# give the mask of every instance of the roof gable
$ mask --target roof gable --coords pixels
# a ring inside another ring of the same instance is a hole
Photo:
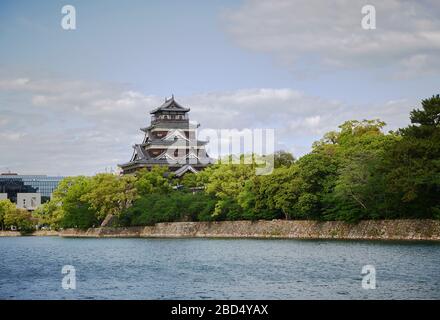
[[[175,137],[177,137],[177,139],[189,141],[186,137],[182,132],[183,131],[179,130],[176,129],[171,131],[161,140],[175,141]]]
[[[132,157],[133,158],[129,161],[144,160],[146,160],[150,158],[148,155],[148,153],[144,152],[143,148],[138,144],[137,143],[134,147],[134,151]]]
[[[198,172],[197,170],[190,165],[185,165],[183,166],[174,172],[174,174],[178,177],[182,176],[185,173],[189,171],[190,172],[197,174]]]

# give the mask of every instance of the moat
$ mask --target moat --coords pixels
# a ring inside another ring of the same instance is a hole
[[[291,240],[217,239],[89,239],[50,237],[0,237],[0,299],[7,299],[385,299],[440,299],[440,267],[438,263],[440,256],[440,245],[436,242],[430,242]],[[362,267],[368,264],[376,267],[376,289],[362,289]],[[76,271],[76,290],[66,290],[62,288],[63,275],[61,271],[64,265],[73,265]]]

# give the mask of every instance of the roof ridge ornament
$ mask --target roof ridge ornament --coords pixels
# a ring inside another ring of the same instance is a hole
[[[170,101],[174,101],[174,94],[172,94],[170,98],[165,97],[165,103]]]

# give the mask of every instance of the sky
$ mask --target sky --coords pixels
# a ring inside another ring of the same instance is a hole
[[[401,0],[362,1],[358,0],[317,1],[277,0],[260,1],[242,0],[183,1],[49,0],[36,1],[2,0],[0,4],[0,173],[9,171],[25,174],[72,175],[90,175],[111,170],[130,159],[133,144],[142,142],[142,133],[139,128],[147,126],[150,120],[149,111],[173,94],[180,104],[191,108],[190,117],[201,124],[201,128],[224,129],[270,128],[275,130],[275,149],[288,151],[299,157],[310,151],[312,143],[347,120],[380,119],[387,123],[386,131],[409,125],[409,111],[420,106],[420,100],[439,93],[440,71],[440,2],[436,0],[407,1]],[[63,6],[69,4],[76,8],[76,30],[64,30],[61,25]],[[363,30],[361,8],[367,4],[374,5],[376,12],[376,29]]]

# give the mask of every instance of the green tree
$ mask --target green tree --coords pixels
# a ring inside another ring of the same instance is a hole
[[[301,190],[301,182],[298,173],[298,166],[294,165],[289,167],[281,167],[275,170],[271,175],[263,176],[261,178],[262,180],[261,191],[264,195],[269,209],[281,211],[285,219],[290,219],[293,217],[301,217],[301,213],[297,211],[298,207],[297,206]]]
[[[274,167],[277,168],[281,167],[282,166],[288,166],[292,165],[295,161],[295,160],[294,156],[290,153],[282,150],[275,152],[274,157]]]
[[[0,222],[1,230],[3,230],[5,226],[5,216],[16,209],[16,205],[13,203],[8,199],[2,199],[4,200],[0,200]]]
[[[192,173],[186,173],[181,177],[180,182],[186,189],[197,188],[204,187],[206,182],[202,178],[203,174],[199,173],[196,174]]]
[[[30,213],[26,210],[18,208],[14,208],[13,210],[8,210],[5,212],[4,219],[4,223],[6,227],[16,226],[21,232],[28,232],[34,229],[34,222]]]
[[[91,178],[86,192],[80,196],[80,200],[85,202],[91,208],[95,210],[97,219],[101,221],[108,215],[119,217],[123,212],[131,206],[133,202],[138,196],[137,190],[135,186],[136,181],[136,177],[131,175],[117,176],[112,174],[102,173]]]
[[[302,216],[311,219],[324,219],[326,211],[330,208],[333,208],[333,203],[329,203],[328,199],[328,195],[332,193],[336,183],[340,161],[338,154],[339,145],[331,143],[330,144],[316,145],[312,152],[302,157],[298,161],[298,168],[299,182],[301,193],[298,200]]]
[[[145,169],[138,171],[136,174],[135,186],[138,192],[141,196],[154,193],[166,193],[172,191],[173,173],[169,172],[167,167],[155,166],[151,170]]]
[[[356,221],[360,219],[385,217],[390,214],[386,204],[388,200],[388,196],[384,179],[384,153],[395,144],[398,139],[395,134],[384,134],[382,130],[386,123],[378,120],[364,120],[360,121],[348,121],[340,126],[341,130],[337,137],[337,174],[332,191],[327,193],[325,197],[327,201],[326,217],[339,220]]]
[[[440,95],[436,95],[422,101],[422,109],[414,109],[410,115],[411,125],[398,131],[400,138],[392,147],[387,154],[387,184],[395,200],[392,206],[396,210],[403,216],[417,218],[436,217],[440,218],[440,128],[439,120],[440,118]]]
[[[208,221],[213,220],[212,215],[215,204],[215,199],[205,193],[201,192],[193,194],[188,192],[176,191],[172,191],[167,194],[162,194],[158,193],[145,195],[136,200],[132,206],[125,213],[122,218],[124,224],[133,226],[144,225],[149,225],[160,222],[183,221]]]
[[[242,213],[242,208],[238,203],[238,196],[244,189],[246,181],[255,175],[255,165],[241,163],[239,164],[218,164],[206,169],[204,173],[208,177],[208,181],[206,185],[206,192],[216,197],[217,201],[213,215],[214,216],[222,216],[230,212],[229,218],[238,219]]]
[[[76,177],[68,177],[62,180],[53,194],[52,200],[43,208],[41,214],[45,214],[46,221],[50,221],[52,227],[61,228],[78,228],[85,229],[91,227],[97,223],[96,212],[83,197],[91,190],[91,178],[82,176]]]
[[[33,216],[38,219],[38,224],[41,225],[49,226],[54,229],[58,229],[63,218],[64,213],[61,204],[55,201],[51,200],[39,206],[33,213]]]

